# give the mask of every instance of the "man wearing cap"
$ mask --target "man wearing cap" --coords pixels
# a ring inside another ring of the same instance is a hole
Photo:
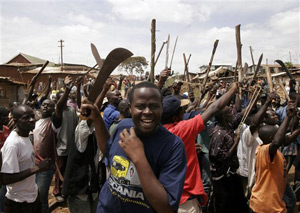
[[[233,82],[231,89],[219,99],[208,107],[203,113],[202,115],[198,115],[191,119],[187,120],[183,120],[183,116],[184,112],[183,107],[189,103],[185,100],[180,100],[173,96],[168,96],[163,99],[163,113],[162,122],[167,129],[174,134],[181,138],[184,143],[187,157],[187,169],[185,179],[184,187],[180,202],[179,212],[201,212],[201,209],[199,207],[199,200],[201,205],[205,205],[207,201],[207,196],[204,191],[202,182],[201,175],[196,152],[195,143],[196,138],[199,133],[205,129],[204,124],[211,119],[212,116],[227,105],[230,101],[233,96],[236,92],[238,88],[238,84]]]

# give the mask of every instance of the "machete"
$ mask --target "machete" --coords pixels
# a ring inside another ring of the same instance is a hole
[[[113,50],[112,50],[106,58],[104,62],[96,79],[91,92],[88,97],[88,100],[93,103],[102,90],[103,86],[105,83],[107,79],[116,67],[121,63],[128,58],[133,55],[133,53],[126,49],[122,48],[117,48]]]
[[[92,103],[94,103],[99,94],[100,94],[107,79],[116,67],[125,60],[133,55],[133,53],[126,49],[122,48],[116,48],[110,52],[104,61],[104,62],[100,70],[92,88],[92,90],[87,99]],[[87,110],[85,114],[81,114],[85,117],[88,117],[92,111],[88,110]],[[100,55],[95,52],[96,54],[94,55]],[[93,52],[94,50],[98,51],[94,48]]]
[[[92,43],[91,42],[91,47],[92,53],[98,65],[98,66],[100,70],[103,64],[103,62],[97,50],[96,46]]]
[[[294,80],[294,78],[288,70],[284,63],[280,60],[275,60],[275,62],[277,62],[283,69],[291,80]]]
[[[261,63],[263,58],[263,54],[261,54],[257,65],[255,70],[254,75],[252,79],[255,79],[260,68]]]

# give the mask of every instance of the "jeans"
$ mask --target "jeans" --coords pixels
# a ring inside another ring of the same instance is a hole
[[[286,187],[285,193],[284,194],[283,199],[286,205],[287,211],[287,213],[294,213],[294,209],[296,204],[296,196],[289,182],[287,182]]]
[[[36,174],[36,182],[38,187],[39,195],[42,206],[42,212],[44,213],[48,213],[49,211],[48,198],[49,190],[54,172],[54,162],[50,167],[50,169],[46,171],[41,172]]]
[[[98,195],[97,198],[95,200],[91,201],[89,199],[86,201],[80,199],[76,196],[72,195],[69,195],[67,199],[70,212],[73,213],[96,213],[98,202]]]
[[[237,174],[233,174],[228,177],[224,176],[224,177],[218,180],[213,180],[213,191],[215,212],[218,213],[229,212],[236,213],[234,212],[241,213],[247,213],[249,212],[249,208],[248,206],[246,196],[245,198],[242,182],[240,178]]]
[[[22,202],[23,203],[16,202],[7,198],[5,200],[5,213],[40,213],[42,208],[41,205],[39,195],[36,200],[32,203]]]

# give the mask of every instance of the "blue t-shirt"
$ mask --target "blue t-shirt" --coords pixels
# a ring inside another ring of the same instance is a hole
[[[118,143],[120,139],[119,135],[123,129],[129,129],[134,126],[132,119],[123,119],[117,126],[115,131],[109,140],[107,146],[107,157],[111,172],[109,177],[101,189],[97,210],[98,213],[109,212],[155,212],[155,211],[147,200],[144,193],[135,167]],[[183,189],[187,162],[184,145],[180,138],[171,133],[162,126],[160,125],[157,131],[153,135],[139,138],[143,143],[146,157],[155,175],[166,190],[170,206],[175,210],[176,212],[179,206],[180,199]]]
[[[105,125],[107,129],[108,130],[115,120],[118,120],[119,115],[119,111],[113,106],[109,104],[105,109],[103,113],[103,118]]]

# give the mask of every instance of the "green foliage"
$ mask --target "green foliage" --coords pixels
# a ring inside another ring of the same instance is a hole
[[[288,69],[293,68],[293,64],[290,62],[285,62],[285,64],[287,68]]]
[[[147,67],[148,66],[148,62],[147,62],[145,57],[139,56],[135,56],[137,57],[131,57],[126,60],[120,64],[119,69],[124,71],[129,75],[133,75],[134,71],[137,75],[138,74],[142,75]]]

